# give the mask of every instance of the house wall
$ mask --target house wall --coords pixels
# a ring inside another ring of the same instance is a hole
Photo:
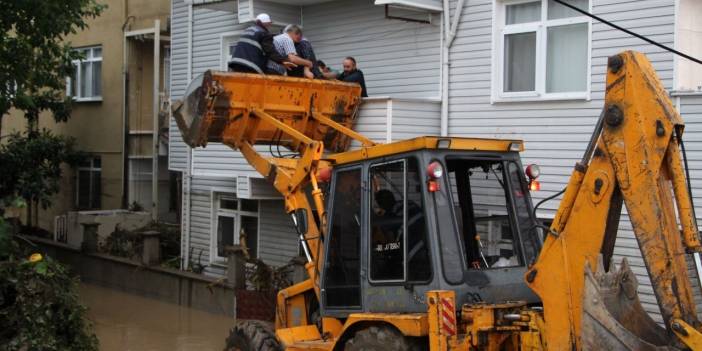
[[[668,91],[673,88],[674,59],[672,54],[600,23],[593,21],[591,39],[591,100],[535,102],[505,102],[495,103],[491,102],[493,51],[493,0],[474,0],[465,3],[456,38],[450,53],[451,60],[449,114],[449,134],[455,136],[522,138],[525,142],[524,163],[540,164],[542,191],[533,194],[535,202],[563,189],[567,183],[573,166],[581,157],[603,105],[605,86],[607,57],[625,50],[635,50],[646,53]],[[591,0],[594,14],[669,46],[674,46],[675,18],[675,2],[671,0]],[[615,249],[615,263],[627,257],[639,280],[639,293],[645,308],[660,320],[658,308],[638,246],[627,218],[623,217]],[[560,201],[554,200],[546,203],[537,215],[552,218]],[[683,111],[683,117],[688,121],[694,106]],[[452,14],[455,13],[456,0],[452,0]]]
[[[542,191],[535,194],[535,202],[553,194],[566,185],[574,164],[581,156],[603,104],[607,57],[626,49],[633,49],[646,53],[667,89],[673,89],[674,61],[673,55],[599,23],[592,23],[591,42],[591,78],[589,99],[576,100],[492,103],[491,98],[493,54],[493,0],[472,0],[465,3],[456,38],[450,51],[451,65],[449,84],[449,135],[456,136],[516,138],[525,140],[527,150],[523,155],[525,164],[534,162],[542,166]],[[365,74],[371,98],[365,100],[356,127],[357,131],[378,142],[408,138],[421,134],[438,134],[440,105],[438,101],[440,80],[440,28],[435,16],[432,24],[420,24],[384,19],[383,9],[369,0],[358,1],[340,0],[302,8],[302,20],[306,35],[314,45],[318,57],[337,69],[342,57],[354,55]],[[592,12],[671,47],[675,44],[675,5],[673,0],[592,0]],[[219,67],[219,51],[217,35],[198,28],[218,23],[218,28],[236,28],[233,14],[206,14],[196,9],[194,35],[198,44],[193,47],[193,72]],[[624,216],[615,251],[615,263],[626,256],[640,280],[640,297],[647,310],[659,318],[655,299],[630,225]],[[252,174],[234,152],[223,146],[211,145],[206,149],[192,152],[196,172],[226,174]],[[696,119],[702,124],[702,97],[691,95],[678,98],[683,116],[688,122],[687,133],[699,132]],[[688,146],[694,188],[702,192],[701,160],[702,144],[698,145],[694,137],[688,137]],[[552,217],[559,201],[553,200],[545,204],[538,216]],[[277,248],[277,253],[295,249],[292,244]],[[455,14],[456,0],[451,0],[451,17]],[[184,162],[171,162],[171,167],[184,167]],[[282,234],[286,230],[278,229],[273,232]],[[270,208],[262,209],[266,217]],[[251,184],[238,179],[239,184]],[[211,21],[201,25],[197,21]]]
[[[440,71],[440,16],[432,16],[432,24],[425,24],[386,19],[383,6],[374,5],[374,0],[342,0],[303,7],[303,23],[305,34],[313,45],[317,58],[322,60],[334,69],[341,70],[341,61],[347,56],[355,56],[359,67],[364,73],[369,96],[416,97],[439,97]],[[408,14],[399,11],[398,15]]]
[[[164,31],[169,14],[169,0],[148,0],[134,1],[116,0],[101,0],[107,7],[99,17],[86,19],[88,27],[64,38],[75,48],[100,45],[102,49],[101,87],[102,101],[76,102],[72,105],[71,118],[65,123],[55,123],[50,113],[41,113],[39,128],[46,128],[57,134],[75,138],[78,149],[101,157],[101,208],[106,209],[122,208],[123,172],[123,133],[122,108],[123,94],[122,79],[123,33],[122,28],[127,18],[131,17],[127,31],[153,27],[155,19],[160,19]],[[39,226],[47,230],[53,231],[54,217],[75,209],[76,195],[75,172],[66,166],[60,184],[60,191],[53,199],[53,205],[48,209],[39,211]],[[2,118],[2,136],[19,131],[24,131],[26,127],[24,118],[18,111],[12,111],[11,114]]]

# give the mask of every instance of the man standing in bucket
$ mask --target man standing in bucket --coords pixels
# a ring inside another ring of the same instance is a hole
[[[257,16],[255,24],[245,30],[238,41],[231,59],[228,63],[230,71],[246,73],[255,73],[264,74],[268,60],[279,63],[289,69],[296,67],[288,58],[278,53],[273,43],[273,35],[269,32],[273,22],[268,14],[262,13]]]

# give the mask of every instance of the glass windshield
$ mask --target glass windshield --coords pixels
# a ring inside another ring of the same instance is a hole
[[[459,232],[463,239],[469,269],[479,269],[524,266],[519,243],[518,234],[512,224],[509,213],[511,209],[509,183],[504,161],[498,160],[483,160],[447,159],[448,172],[457,223]]]

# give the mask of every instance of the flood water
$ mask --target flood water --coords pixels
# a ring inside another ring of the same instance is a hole
[[[232,318],[205,312],[105,288],[83,283],[80,289],[80,300],[89,308],[88,317],[93,323],[96,334],[100,342],[100,351],[195,351],[223,350],[228,331],[235,322]]]

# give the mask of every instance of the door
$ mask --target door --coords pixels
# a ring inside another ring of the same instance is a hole
[[[324,311],[355,310],[361,310],[360,254],[362,189],[361,184],[362,169],[358,167],[349,169],[343,169],[336,171],[333,177],[331,207],[329,214],[330,221],[328,238],[326,244],[326,250],[325,263],[322,282],[322,298]]]

